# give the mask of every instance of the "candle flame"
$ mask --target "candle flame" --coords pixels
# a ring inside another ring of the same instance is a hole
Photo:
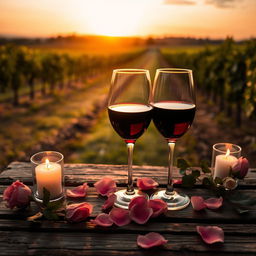
[[[228,148],[225,156],[226,157],[228,157],[230,154],[230,150]]]
[[[45,160],[45,161],[47,169],[51,168],[50,167],[50,163],[48,159]]]

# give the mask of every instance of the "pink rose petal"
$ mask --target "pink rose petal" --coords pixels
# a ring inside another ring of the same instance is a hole
[[[182,179],[174,179],[172,180],[173,184],[182,184]]]
[[[153,200],[149,200],[148,205],[151,209],[152,207],[153,213],[151,217],[156,217],[163,213],[167,211],[167,206],[166,202],[162,201],[164,200],[158,199],[151,199]]]
[[[153,209],[148,207],[148,204],[142,204],[144,205],[139,204],[134,204],[130,210],[130,218],[134,221],[139,224],[145,224],[149,219],[153,213]]]
[[[139,205],[143,206],[148,204],[148,202],[147,198],[146,198],[143,196],[137,196],[139,197],[135,197],[130,201],[129,206],[129,210],[135,205]]]
[[[151,232],[147,234],[143,236],[144,235],[139,235],[137,238],[137,243],[140,247],[145,248],[150,248],[155,246],[159,246],[167,243],[168,241],[169,240],[165,240],[163,236],[158,233],[154,232]]]
[[[200,196],[192,196],[191,198],[191,202],[192,206],[195,211],[199,211],[206,208],[206,205],[204,199]]]
[[[219,198],[210,198],[204,201],[204,202],[207,207],[207,208],[212,209],[214,210],[219,208],[221,207],[223,202],[223,198],[221,197]]]
[[[95,224],[99,226],[108,227],[113,225],[113,222],[109,215],[109,214],[104,213],[100,213],[94,220],[91,220],[91,223]]]
[[[116,196],[115,194],[111,194],[102,206],[102,209],[105,210],[111,207],[113,207],[116,200]]]
[[[205,243],[210,244],[218,242],[224,242],[224,233],[222,229],[222,228],[215,226],[197,226],[196,228],[198,233],[199,233],[201,237]]]
[[[131,220],[129,215],[129,211],[121,208],[115,208],[115,207],[110,211],[109,215],[112,221],[118,226],[123,226],[129,224]]]
[[[93,210],[93,206],[89,203],[85,202],[84,203],[80,203],[67,205],[66,210],[66,219],[71,222],[80,222],[84,220],[88,217],[89,217]]]
[[[148,190],[156,188],[159,184],[154,180],[151,178],[146,177],[142,178],[138,178],[137,183],[138,188],[142,190]]]
[[[88,191],[88,187],[87,183],[83,183],[85,184],[78,186],[75,188],[71,190],[69,189],[67,189],[66,194],[69,197],[76,198],[85,197],[86,195],[87,189]]]
[[[116,191],[116,184],[114,180],[108,177],[105,177],[95,183],[94,186],[95,187],[97,192],[103,196],[107,196]]]

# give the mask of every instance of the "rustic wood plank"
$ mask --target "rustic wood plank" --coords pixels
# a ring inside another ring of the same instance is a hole
[[[81,184],[86,181],[90,185],[91,185],[104,176],[111,176],[120,186],[124,186],[127,181],[127,167],[123,165],[83,164],[65,164],[65,184],[68,186],[75,186]],[[31,164],[27,162],[12,162],[0,175],[0,184],[10,184],[14,181],[18,179],[27,184],[32,184],[31,169]],[[166,167],[154,166],[134,166],[134,179],[142,177],[150,177],[154,179],[159,182],[160,186],[165,186],[167,178],[167,171]],[[241,188],[252,188],[256,187],[256,169],[251,169],[248,175],[245,180],[239,182]],[[179,178],[181,177],[177,168],[174,168],[174,178]]]
[[[23,220],[0,219],[0,231],[30,231],[37,232],[35,231],[46,232],[73,232],[84,233],[88,232],[101,233],[132,233],[137,234],[151,232],[158,232],[162,234],[175,234],[179,235],[186,234],[196,234],[196,225],[206,225],[201,223],[173,223],[167,222],[160,226],[158,221],[150,221],[143,225],[141,225],[134,223],[121,227],[113,225],[112,227],[102,227],[96,226],[88,221],[80,223],[69,223],[66,221],[58,221],[38,220],[34,222],[27,221]],[[256,235],[256,224],[218,224],[218,226],[222,228],[226,234],[235,236],[252,235]]]
[[[129,252],[133,251],[140,255],[144,255],[145,250],[138,248],[136,241],[138,234],[114,234],[108,233],[107,235],[103,233],[80,233],[72,232],[66,233],[61,232],[57,233],[45,232],[32,232],[10,231],[0,231],[0,244],[1,248],[5,247],[5,252],[8,253],[8,247],[12,249],[17,247],[24,250],[33,250],[34,255],[38,255],[37,250],[44,249],[48,249],[49,251],[56,249],[60,252],[62,250],[71,250],[75,251],[79,250],[84,252],[84,255],[87,255],[86,251],[96,251],[100,250],[105,251],[118,251],[121,256],[123,252]],[[247,235],[238,237],[230,235],[226,235],[224,244],[219,243],[210,245],[205,244],[197,234],[186,235],[168,234],[164,234],[164,236],[169,242],[164,246],[148,250],[148,252],[155,253],[162,255],[171,252],[179,253],[200,252],[214,253],[217,254],[221,252],[237,254],[238,253],[247,253],[256,254],[256,246],[254,237]]]
[[[186,208],[180,211],[168,211],[165,215],[165,217],[158,218],[157,221],[162,222],[163,224],[169,221],[176,222],[184,222],[215,223],[256,223],[256,207],[252,208],[249,212],[245,214],[241,217],[232,207],[229,202],[224,200],[223,206],[219,209],[214,211],[208,209],[198,212],[193,210],[192,206],[190,205]],[[5,203],[2,199],[2,195],[0,195],[0,218],[11,219],[24,219],[34,214],[39,211],[38,206],[33,202],[31,203],[31,207],[25,211],[11,210],[5,207]],[[67,199],[67,203],[71,203],[76,202],[76,203],[85,201],[91,203],[94,207],[93,212],[91,216],[93,218],[97,216],[101,212],[101,207],[105,200],[105,197],[98,196],[94,188],[90,187],[86,197],[81,199]],[[177,188],[177,191],[181,191],[191,196],[196,195],[200,195],[206,198],[210,197],[215,196],[212,191],[204,189],[197,188],[189,189],[185,189]],[[241,193],[247,194],[251,196],[255,196],[253,190],[242,190]],[[5,186],[0,186],[0,193],[7,187]]]

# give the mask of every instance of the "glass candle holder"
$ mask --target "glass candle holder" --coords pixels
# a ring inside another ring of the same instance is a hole
[[[241,147],[237,145],[229,143],[218,143],[213,145],[212,159],[212,163],[211,165],[213,172],[213,176],[214,180],[217,176],[218,177],[222,179],[228,176],[229,176],[231,168],[241,155]]]
[[[53,151],[43,151],[33,155],[30,160],[32,164],[33,189],[33,195],[35,200],[42,203],[44,194],[44,189],[50,192],[50,202],[62,200],[64,197],[64,157],[61,153]]]

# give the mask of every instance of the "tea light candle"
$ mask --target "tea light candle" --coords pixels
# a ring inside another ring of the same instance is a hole
[[[238,159],[234,156],[230,155],[230,151],[231,150],[227,149],[227,153],[224,155],[225,154],[218,155],[216,156],[214,174],[214,178],[218,177],[222,179],[228,176],[229,176],[230,169],[232,166],[237,160]]]
[[[57,163],[53,163],[46,159],[46,162],[38,165],[35,169],[35,174],[37,182],[38,197],[39,196],[42,200],[43,198],[43,188],[47,189],[50,193],[50,199],[53,199],[58,197],[62,192],[62,180],[61,165]]]

